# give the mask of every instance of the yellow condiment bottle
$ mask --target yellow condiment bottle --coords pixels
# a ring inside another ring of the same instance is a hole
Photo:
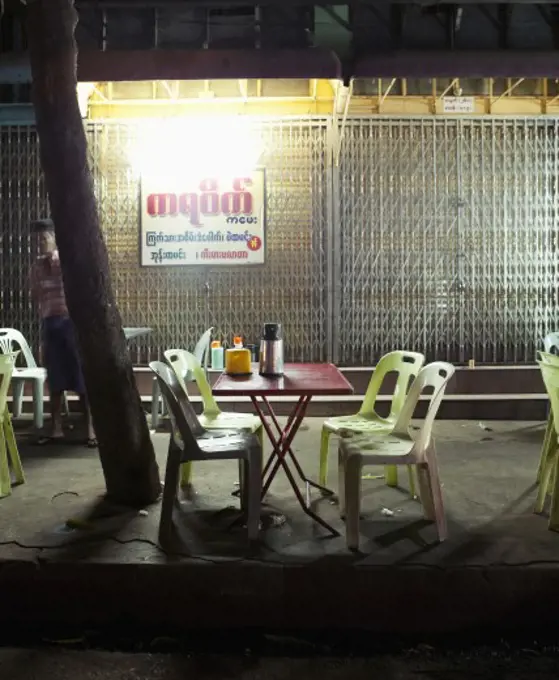
[[[227,374],[232,375],[249,375],[251,372],[251,355],[250,350],[242,347],[242,339],[239,335],[234,338],[234,348],[226,350],[225,355],[225,369]]]

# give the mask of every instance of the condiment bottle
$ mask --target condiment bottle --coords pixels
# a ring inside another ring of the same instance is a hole
[[[224,370],[224,349],[220,341],[212,341],[211,346],[211,363],[212,369],[219,370]]]
[[[251,374],[251,355],[249,349],[243,348],[242,337],[238,336],[234,336],[234,347],[226,351],[225,356],[225,371],[230,375],[236,375],[238,376]]]

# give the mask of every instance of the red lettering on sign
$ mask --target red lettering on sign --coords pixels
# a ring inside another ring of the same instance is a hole
[[[226,216],[235,215],[251,215],[253,211],[253,196],[246,188],[252,186],[253,182],[250,177],[239,177],[232,180],[233,190],[220,193],[218,180],[214,178],[204,178],[199,185],[199,192],[193,192],[177,194],[165,193],[150,194],[147,198],[146,207],[147,212],[151,217],[185,215],[193,226],[201,226],[201,216],[215,216],[222,214]]]
[[[248,215],[252,213],[252,196],[249,192],[228,192],[223,194],[221,198],[221,212],[225,215],[237,215],[242,213]]]
[[[152,194],[147,197],[147,211],[150,216],[177,215],[177,198],[175,194],[166,194],[163,193],[159,194]]]
[[[219,214],[219,194],[216,192],[209,193],[202,193],[200,201],[200,209],[203,214],[209,216],[214,216]]]
[[[200,210],[198,196],[196,193],[185,193],[179,195],[179,212],[184,215],[188,216],[190,221],[193,226],[201,226],[200,217]]]

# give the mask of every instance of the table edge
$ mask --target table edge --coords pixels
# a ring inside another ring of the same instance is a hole
[[[247,397],[270,396],[282,395],[287,396],[339,396],[352,395],[356,392],[353,386],[337,366],[331,362],[313,364],[319,366],[327,366],[335,368],[343,381],[347,387],[340,387],[329,389],[320,388],[318,389],[299,389],[289,388],[280,390],[271,388],[252,389],[244,387],[234,388],[235,387],[220,388],[219,383],[223,376],[226,376],[225,371],[220,374],[212,388],[212,392],[214,396],[232,396]],[[298,364],[292,363],[287,365],[296,365]]]

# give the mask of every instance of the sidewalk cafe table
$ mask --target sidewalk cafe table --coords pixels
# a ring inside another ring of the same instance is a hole
[[[310,485],[329,494],[333,493],[306,476],[292,448],[292,442],[304,418],[308,406],[313,396],[335,396],[352,395],[353,387],[333,364],[293,364],[285,364],[283,377],[266,377],[259,374],[257,365],[252,366],[252,374],[248,376],[232,376],[222,373],[213,387],[213,394],[217,397],[250,397],[273,447],[272,453],[263,470],[263,481],[262,498],[266,495],[272,482],[280,467],[283,468],[293,490],[304,512],[334,535],[340,534],[310,509]],[[269,397],[299,397],[283,430],[269,400]],[[290,466],[289,460],[305,486],[306,497],[303,496]]]

